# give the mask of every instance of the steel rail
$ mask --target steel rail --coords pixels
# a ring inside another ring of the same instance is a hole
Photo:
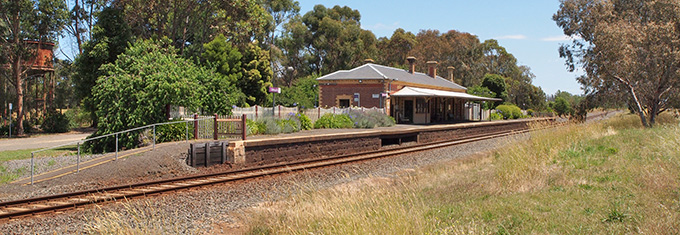
[[[231,171],[151,181],[68,193],[12,201],[0,202],[0,221],[16,218],[76,208],[81,206],[157,194],[166,192],[199,187],[266,176],[343,164],[427,150],[516,134],[532,131],[529,129],[521,130],[507,130],[484,134],[472,135],[456,140],[439,141],[408,146],[402,146],[359,153],[289,162],[241,169]]]

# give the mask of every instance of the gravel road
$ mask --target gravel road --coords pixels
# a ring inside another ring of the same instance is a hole
[[[48,134],[36,136],[21,138],[14,138],[10,139],[6,138],[0,139],[0,151],[20,150],[27,149],[39,149],[61,145],[70,143],[87,138],[93,132],[68,132],[70,133],[58,134]]]
[[[101,229],[102,224],[95,221],[105,215],[126,218],[129,222],[141,220],[154,231],[137,231],[141,233],[150,232],[176,234],[227,234],[244,232],[243,223],[247,210],[272,203],[299,192],[330,187],[372,177],[393,177],[402,172],[458,158],[473,156],[482,152],[494,150],[513,140],[529,138],[525,135],[500,138],[393,157],[333,167],[239,182],[132,201],[125,203],[111,203],[100,206],[94,206],[58,215],[53,215],[32,219],[23,219],[0,224],[0,234],[69,234],[90,232],[94,229]],[[133,156],[116,164],[92,168],[78,176],[65,177],[48,184],[39,184],[30,188],[0,188],[0,191],[8,192],[5,198],[23,197],[29,195],[80,190],[90,187],[155,178],[189,174],[196,170],[183,165],[183,154],[185,146],[177,146],[163,151],[165,155],[155,152],[150,152],[137,156]],[[225,165],[212,168],[198,168],[203,172],[217,171],[229,167]],[[111,173],[114,168],[123,173]]]

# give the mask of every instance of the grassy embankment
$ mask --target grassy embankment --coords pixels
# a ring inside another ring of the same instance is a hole
[[[3,164],[4,162],[14,160],[28,159],[31,158],[31,152],[35,151],[40,149],[28,149],[24,150],[20,150],[0,151],[0,185],[10,182],[16,179],[25,171],[31,169],[28,167],[24,167],[14,170],[8,170]],[[49,150],[38,153],[38,157],[52,157],[68,155],[76,154],[78,149],[74,146],[67,146],[59,148]]]
[[[509,144],[500,150],[483,156],[459,160],[422,169],[402,177],[354,188],[341,187],[321,190],[309,189],[283,201],[256,210],[248,223],[250,234],[448,234],[471,233],[524,234],[529,233],[615,233],[667,233],[680,230],[680,128],[677,121],[668,115],[662,117],[658,126],[652,129],[642,129],[636,116],[622,115],[602,123],[571,125],[535,132],[529,140]]]

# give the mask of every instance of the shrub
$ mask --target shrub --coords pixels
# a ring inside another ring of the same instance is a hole
[[[382,127],[395,126],[395,120],[389,116],[379,112],[375,111],[369,111],[365,112],[359,111],[350,111],[348,115],[353,122],[355,128],[369,128]]]
[[[260,120],[265,128],[263,134],[278,134],[282,132],[282,129],[277,120],[272,117],[261,118]]]
[[[92,122],[91,117],[91,113],[83,109],[79,108],[75,108],[71,109],[68,109],[65,113],[65,114],[68,118],[70,121],[70,125],[71,129],[76,128],[87,126],[90,126]]]
[[[314,123],[314,129],[329,128],[337,129],[342,128],[351,128],[355,125],[354,124],[350,117],[344,114],[331,114],[329,113],[324,115],[320,118]]]
[[[28,120],[23,120],[24,133],[26,134],[31,133],[35,130]],[[7,136],[9,135],[9,125],[2,125],[0,128],[0,135]],[[12,120],[12,136],[15,136],[18,131],[18,123],[16,120]]]
[[[537,113],[532,109],[527,109],[526,111],[528,116],[532,116],[532,117]]]
[[[266,127],[263,122],[258,121],[249,119],[246,120],[247,130],[247,135],[253,135],[264,134],[266,131]]]
[[[281,119],[277,120],[277,122],[280,126],[283,133],[290,133],[299,131],[301,128],[301,122],[299,118],[298,114],[290,113],[287,118],[288,119]]]
[[[510,104],[503,104],[505,105],[500,105],[496,107],[497,111],[502,115],[503,119],[517,119],[522,117],[523,116],[520,108],[514,105]]]
[[[502,120],[503,118],[503,116],[501,114],[497,113],[491,113],[489,117],[490,120]]]
[[[61,113],[56,111],[49,111],[41,126],[44,131],[48,133],[62,133],[69,132],[71,128],[70,120],[67,115]]]
[[[187,137],[187,123],[176,123],[174,124],[161,125],[156,127],[156,133],[157,143],[185,140]],[[188,125],[188,138],[191,139],[193,138],[193,125]],[[173,120],[168,122],[177,121],[177,120]]]
[[[311,119],[304,114],[303,113],[299,113],[297,114],[300,121],[300,129],[303,130],[310,130],[314,127],[313,126]]]

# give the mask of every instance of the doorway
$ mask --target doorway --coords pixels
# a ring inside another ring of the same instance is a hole
[[[350,107],[350,100],[348,99],[340,99],[339,102],[339,107],[341,108],[345,108]]]
[[[413,100],[404,100],[404,110],[403,108],[404,114],[404,120],[402,120],[406,123],[412,123],[413,121]]]

